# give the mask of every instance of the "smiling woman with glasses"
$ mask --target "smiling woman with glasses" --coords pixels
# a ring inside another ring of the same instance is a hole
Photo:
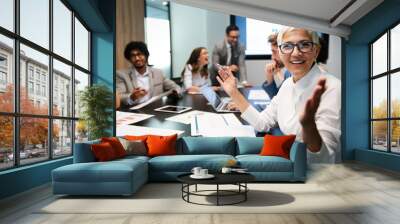
[[[308,153],[307,157],[308,163],[334,163],[341,160],[340,139],[341,132],[340,128],[341,92],[340,81],[333,76],[321,70],[315,62],[320,50],[319,35],[315,32],[304,29],[289,27],[279,32],[277,39],[279,50],[279,57],[292,76],[284,81],[276,96],[272,100],[270,104],[265,110],[260,113],[248,103],[244,96],[240,93],[236,87],[236,80],[234,76],[227,71],[220,70],[218,80],[221,85],[242,113],[241,117],[254,127],[257,131],[268,131],[272,128],[279,127],[284,134],[288,135],[292,134],[296,135],[296,140],[307,144]]]

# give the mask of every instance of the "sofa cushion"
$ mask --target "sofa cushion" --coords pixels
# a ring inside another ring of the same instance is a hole
[[[175,155],[176,153],[176,146],[177,134],[173,134],[175,135],[168,136],[164,136],[150,135],[148,136],[146,141],[148,150],[148,156],[152,157],[156,156],[171,155]]]
[[[148,135],[135,136],[129,135],[125,135],[124,138],[128,140],[134,141],[135,140],[140,140],[145,142],[147,139]]]
[[[183,155],[167,156],[163,156],[155,157],[149,160],[149,170],[154,172],[155,171],[160,171],[167,172],[171,171],[178,172],[191,172],[192,167],[202,167],[208,169],[212,172],[218,171],[226,164],[229,159],[236,159],[230,155],[222,155],[210,154],[208,155]]]
[[[249,155],[239,155],[235,157],[238,161],[241,168],[247,168],[249,172],[292,172],[293,170],[293,165],[292,161],[289,160],[282,157],[272,156]]]
[[[105,162],[80,163],[67,165],[53,170],[53,181],[64,182],[128,182],[132,181],[132,177],[134,172],[143,172],[144,170],[148,171],[143,167],[147,166],[146,162],[139,160],[135,160],[133,159],[129,161],[123,160],[118,160]]]
[[[264,138],[262,137],[238,137],[236,138],[237,142],[236,155],[253,154],[258,154],[260,153],[264,143]]]
[[[128,140],[124,138],[119,138],[120,141],[124,148],[126,152],[126,155],[138,155],[143,156],[147,155],[147,150],[145,142],[141,140]]]
[[[102,140],[100,141],[104,142],[108,142],[112,147],[114,151],[117,158],[121,158],[126,156],[126,152],[123,146],[117,137],[104,137],[100,139]]]
[[[180,141],[177,151],[178,154],[192,155],[213,154],[217,154],[234,155],[235,151],[235,143],[234,138],[230,137],[183,137]]]
[[[265,156],[279,156],[288,159],[290,159],[290,150],[293,143],[295,141],[296,135],[287,135],[277,136],[269,135],[265,135],[264,138],[264,144],[262,149],[260,153],[260,155]]]
[[[93,144],[91,145],[91,149],[96,159],[96,161],[100,161],[101,162],[113,160],[118,158],[118,157],[115,153],[115,151],[110,143],[106,142],[104,142],[97,144]]]

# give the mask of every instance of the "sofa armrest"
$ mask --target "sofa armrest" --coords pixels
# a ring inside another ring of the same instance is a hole
[[[91,145],[100,143],[100,141],[98,140],[93,140],[95,141],[91,141],[79,143],[75,143],[74,148],[73,159],[73,163],[78,163],[95,162],[96,160],[91,150]]]
[[[305,181],[306,179],[307,165],[307,156],[306,145],[303,143],[295,141],[292,146],[291,148],[290,155],[290,159],[293,163],[294,169],[293,173],[293,177],[295,181]]]

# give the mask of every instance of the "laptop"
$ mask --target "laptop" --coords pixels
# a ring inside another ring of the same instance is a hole
[[[203,95],[209,102],[216,112],[239,112],[239,110],[232,110],[228,109],[228,105],[230,101],[230,98],[228,97],[222,97],[224,98],[219,97],[215,91],[213,90],[211,86],[205,85],[200,88],[200,91]]]

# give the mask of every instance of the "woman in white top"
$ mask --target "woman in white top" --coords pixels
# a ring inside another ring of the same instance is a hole
[[[242,118],[244,119],[259,131],[267,131],[271,128],[278,126],[284,134],[295,134],[297,140],[307,144],[308,154],[307,152],[308,162],[316,163],[321,162],[330,163],[339,162],[341,157],[340,148],[340,138],[341,132],[340,127],[341,89],[339,80],[333,76],[321,70],[315,62],[320,50],[320,45],[318,36],[316,32],[295,28],[286,28],[279,33],[278,37],[279,55],[284,65],[293,76],[284,81],[278,93],[272,100],[270,105],[263,111],[259,112],[248,103],[244,96],[240,93],[236,87],[237,79],[227,70],[220,70],[218,80],[223,88],[230,96],[242,113]]]
[[[202,47],[198,47],[193,50],[181,74],[183,79],[184,87],[189,93],[200,93],[200,87],[204,85],[209,85],[210,83],[208,72],[208,52],[206,48]]]

